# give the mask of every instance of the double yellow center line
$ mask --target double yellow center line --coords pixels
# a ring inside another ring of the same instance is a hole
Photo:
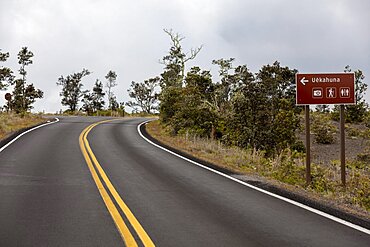
[[[92,129],[96,126],[103,123],[109,122],[115,120],[105,120],[92,124],[83,130],[79,137],[79,144],[83,155],[98,189],[103,200],[125,243],[129,247],[137,247],[138,245],[135,239],[127,226],[120,213],[119,210],[123,213],[140,239],[144,246],[155,246],[150,238],[126,204],[124,202],[112,184],[93,153],[87,139],[87,136]],[[119,207],[119,209],[114,205],[114,200]],[[109,190],[110,194],[108,193],[107,189]],[[106,189],[104,186],[105,183]]]

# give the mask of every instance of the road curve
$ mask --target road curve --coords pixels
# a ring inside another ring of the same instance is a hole
[[[137,127],[144,119],[132,119],[128,118],[100,124],[91,129],[87,137],[91,149],[102,168],[118,193],[156,246],[369,246],[370,235],[343,225],[247,187],[178,158],[146,142],[137,132]],[[27,134],[0,153],[0,246],[123,246],[124,244],[115,224],[101,197],[79,146],[79,135],[88,125],[103,119],[99,118],[75,117],[63,119],[58,123],[41,128]],[[124,213],[119,212],[141,247],[142,243]]]

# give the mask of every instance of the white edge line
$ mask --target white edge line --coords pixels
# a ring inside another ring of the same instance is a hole
[[[334,221],[352,228],[362,232],[370,235],[370,230],[339,218],[308,206],[290,199],[284,197],[270,192],[254,186],[245,182],[230,176],[211,168],[198,163],[192,160],[182,156],[159,145],[153,142],[147,138],[141,133],[140,128],[143,125],[154,120],[148,120],[141,123],[137,126],[137,130],[140,136],[149,143],[163,150],[184,160],[205,169],[236,182],[243,185],[268,195],[299,207],[319,215]]]
[[[6,144],[0,148],[0,153],[13,143],[21,137],[26,134],[39,128],[52,124],[59,122],[59,117],[58,119],[56,116],[55,121],[45,123],[32,128],[24,132],[23,132],[14,138]]]

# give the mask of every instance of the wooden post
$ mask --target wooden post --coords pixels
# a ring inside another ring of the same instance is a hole
[[[310,149],[310,113],[310,109],[309,105],[306,105],[305,108],[305,119],[306,137],[306,181],[307,185],[310,185],[311,183],[311,168]]]
[[[340,105],[340,150],[341,168],[341,181],[344,188],[346,185],[346,180],[345,161],[345,109],[344,105]]]

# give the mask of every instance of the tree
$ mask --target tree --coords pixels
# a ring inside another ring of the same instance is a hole
[[[22,76],[21,82],[19,79],[18,83],[20,92],[19,92],[22,97],[22,109],[25,109],[25,100],[26,78],[27,73],[25,69],[25,66],[27,66],[33,63],[34,62],[30,59],[35,55],[30,51],[29,51],[27,47],[23,47],[19,53],[18,54],[18,62],[21,66],[19,70],[19,72]]]
[[[97,79],[93,88],[92,94],[92,98],[93,108],[94,112],[102,110],[105,104],[104,99],[105,94],[103,91],[103,86],[102,82]]]
[[[164,29],[164,32],[169,35],[172,42],[172,46],[171,47],[168,55],[163,58],[161,63],[165,65],[165,70],[162,76],[162,83],[166,86],[177,86],[181,87],[185,76],[185,66],[188,61],[195,59],[195,58],[201,50],[203,46],[190,50],[190,56],[184,53],[181,45],[181,41],[185,38],[178,33],[174,33],[172,29],[170,30]]]
[[[185,38],[179,34],[174,32],[171,30],[164,29],[164,32],[169,35],[172,43],[169,51],[168,55],[164,56],[161,62],[165,66],[164,71],[161,75],[160,84],[161,88],[161,92],[159,96],[160,104],[160,113],[161,121],[165,123],[170,120],[176,111],[173,107],[177,104],[177,100],[180,100],[177,96],[183,85],[185,77],[186,65],[187,62],[196,58],[196,57],[201,50],[202,46],[190,50],[190,54],[184,52],[181,43]]]
[[[223,59],[213,60],[211,63],[219,66],[219,74],[220,80],[217,84],[217,87],[214,100],[215,107],[217,107],[218,111],[222,114],[227,110],[229,102],[230,102],[232,90],[236,88],[236,87],[235,83],[239,81],[234,79],[236,79],[236,77],[230,74],[230,70],[234,69],[233,68],[232,62],[236,59],[233,58],[229,58],[231,59]]]
[[[355,94],[356,104],[354,105],[346,105],[345,107],[346,113],[346,117],[345,118],[347,122],[356,123],[363,122],[366,116],[369,107],[364,98],[364,95],[366,91],[368,86],[364,81],[365,77],[362,71],[360,70],[356,70],[355,72],[354,70],[355,80]],[[339,120],[339,106],[335,105],[333,112],[333,117],[335,120]],[[348,64],[343,71],[347,73],[352,71],[352,70]]]
[[[160,119],[162,123],[166,124],[170,124],[171,120],[174,116],[180,109],[180,101],[182,97],[182,88],[177,87],[173,86],[170,86],[161,91],[159,98],[160,100],[159,110],[160,114]]]
[[[114,95],[112,91],[111,91],[113,87],[117,86],[116,79],[117,79],[117,75],[115,71],[110,70],[105,77],[107,80],[106,86],[108,89],[108,100],[109,104],[108,109],[113,110],[112,108],[113,96]]]
[[[295,78],[296,70],[292,70],[287,67],[282,67],[278,61],[271,65],[266,65],[262,67],[255,77],[250,73],[245,65],[236,67],[233,75],[229,76],[230,85],[232,85],[231,96],[231,106],[230,113],[225,122],[226,128],[226,136],[223,138],[229,143],[242,147],[250,147],[266,151],[266,155],[273,155],[278,152],[289,146],[293,146],[297,143],[295,133],[299,126],[299,114],[300,110],[295,106]]]
[[[103,86],[102,82],[97,79],[95,83],[91,93],[87,90],[88,91],[83,92],[82,100],[81,100],[83,104],[81,108],[81,110],[85,112],[89,115],[92,115],[98,111],[102,110],[105,102],[104,101],[104,97],[105,93],[103,91]]]
[[[94,112],[93,95],[89,91],[85,91],[83,94],[82,99],[83,100],[81,100],[83,104],[81,108],[82,111],[86,112],[90,117],[91,114],[92,116]]]
[[[249,76],[254,77],[249,72],[246,66],[238,66],[237,68],[233,68],[232,62],[236,59],[230,58],[228,59],[223,59],[213,60],[212,63],[219,66],[219,76],[220,80],[215,85],[214,93],[211,100],[207,101],[208,105],[212,108],[216,115],[218,116],[217,121],[214,126],[216,129],[212,132],[220,132],[224,127],[225,121],[228,121],[229,114],[231,110],[231,100],[233,95],[237,90],[243,80],[250,80]],[[233,75],[230,71],[234,70]],[[241,78],[245,76],[247,78]]]
[[[12,84],[14,78],[13,73],[11,69],[6,67],[0,66],[0,90],[5,90],[9,84]],[[0,62],[5,62],[9,57],[9,53],[2,53],[0,48]]]
[[[111,107],[110,110],[115,111],[117,111],[119,109],[120,105],[117,100],[115,95],[113,95],[110,99],[110,103]]]
[[[43,93],[40,89],[36,89],[33,84],[25,85],[22,79],[17,79],[16,81],[15,79],[15,84],[13,92],[13,97],[10,104],[10,108],[18,113],[24,112],[29,110],[33,108],[32,105],[36,100],[36,99],[41,98],[43,97]]]
[[[11,101],[11,108],[17,112],[17,113],[24,112],[28,110],[32,109],[32,105],[37,98],[43,98],[43,93],[40,89],[36,89],[33,84],[26,84],[26,78],[27,72],[24,68],[34,62],[30,59],[35,55],[30,51],[29,51],[27,47],[23,47],[18,54],[18,62],[21,66],[19,72],[22,77],[12,82],[15,85],[13,91],[13,98]]]
[[[356,70],[355,72],[354,70],[355,78],[355,96],[356,102],[362,102],[364,99],[364,95],[367,89],[368,85],[364,82],[362,81],[366,78],[361,70]],[[349,65],[347,65],[344,70],[344,72],[348,73],[352,71],[352,70]]]
[[[210,71],[203,71],[198,67],[193,67],[187,74],[185,81],[185,86],[178,90],[181,90],[181,94],[175,107],[177,110],[170,121],[174,134],[180,131],[185,131],[192,134],[205,137],[214,137],[215,135],[214,127],[217,123],[217,116],[213,108],[209,106],[208,102],[212,100],[215,88],[212,82]]]
[[[263,146],[266,151],[274,153],[275,151],[279,152],[290,145],[294,145],[296,141],[296,137],[295,133],[299,126],[299,113],[301,112],[301,108],[295,106],[295,90],[296,86],[295,81],[295,76],[297,70],[286,67],[282,67],[278,61],[277,61],[270,65],[263,66],[257,75],[256,79],[266,93],[266,110],[269,116],[269,123],[263,130],[267,134],[268,138]]]
[[[150,114],[154,112],[152,111],[157,109],[158,97],[157,87],[159,86],[160,77],[154,77],[156,78],[151,78],[141,83],[138,83],[134,81],[132,81],[131,86],[127,91],[128,91],[130,97],[134,99],[134,101],[130,101],[126,103],[126,105],[135,109],[135,107],[140,107],[142,111],[148,114]]]
[[[350,122],[361,122],[365,119],[366,113],[368,106],[364,98],[364,95],[366,91],[368,85],[364,82],[365,77],[362,71],[360,70],[356,70],[355,72],[354,70],[355,78],[355,93],[356,105],[350,105],[346,106],[346,119]],[[351,72],[351,69],[349,65],[347,65],[344,71],[347,72]]]
[[[74,73],[64,78],[63,76],[59,77],[58,80],[57,84],[58,86],[62,86],[62,90],[60,93],[61,98],[62,96],[62,102],[61,100],[62,105],[68,106],[70,111],[75,112],[77,109],[80,98],[82,97],[84,92],[82,90],[83,85],[81,81],[83,77],[89,75],[90,73],[87,69],[83,69],[82,71],[78,73]]]

